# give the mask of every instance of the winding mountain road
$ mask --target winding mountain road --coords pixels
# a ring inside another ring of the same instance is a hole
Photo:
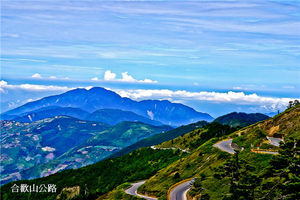
[[[168,197],[169,200],[187,200],[187,196],[186,195],[189,189],[190,189],[190,185],[191,181],[187,181],[178,185],[171,190]],[[157,198],[151,197],[146,196],[138,194],[137,191],[138,187],[145,183],[145,181],[139,181],[141,182],[133,183],[131,187],[124,191],[126,192],[126,193],[131,195],[140,197],[149,200],[157,200]],[[235,153],[234,148],[232,148],[232,140],[234,139],[228,139],[226,140],[220,141],[213,145],[214,147],[218,148],[223,151],[233,154]],[[267,138],[270,142],[270,144],[275,146],[279,146],[280,141],[282,141],[282,140],[278,138],[268,137]],[[261,150],[257,150],[251,149],[251,151],[257,153],[274,154],[278,154],[278,152],[267,151]],[[177,149],[175,148],[157,148],[153,146],[150,147],[153,149]],[[188,152],[187,150],[179,149],[182,151]]]
[[[227,139],[229,140],[226,140],[218,142],[215,144],[213,146],[220,149],[221,150],[227,152],[231,154],[234,154],[235,152],[233,148],[231,147],[232,141],[232,139]]]
[[[270,142],[271,145],[278,147],[280,146],[280,142],[283,141],[283,140],[279,138],[269,137],[267,135],[267,138]]]
[[[172,200],[187,200],[187,196],[186,195],[188,191],[190,188],[190,182],[192,181],[188,181],[183,183],[182,183],[178,185],[174,188],[171,191],[169,195],[169,199]]]
[[[278,155],[279,153],[275,151],[271,151],[261,150],[255,149],[251,149],[252,152],[256,153],[265,154],[269,154]]]
[[[232,146],[232,139],[228,139],[226,140],[217,142],[217,143],[213,145],[214,147],[218,148],[223,151],[227,152],[231,154],[234,154],[235,152],[233,147]],[[276,151],[268,151],[261,149],[262,150],[256,149],[251,149],[251,151],[255,153],[270,154],[276,155],[279,153]],[[282,140],[278,138],[268,137],[267,138],[270,142],[270,144],[275,146],[279,146],[280,141],[282,141]]]
[[[145,196],[146,195],[141,195],[137,193],[137,190],[139,186],[143,185],[146,181],[140,181],[136,183],[132,183],[132,186],[129,188],[125,190],[125,194],[126,193],[130,195],[136,196],[149,200],[157,200],[157,198]]]

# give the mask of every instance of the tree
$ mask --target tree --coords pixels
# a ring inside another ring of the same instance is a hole
[[[180,177],[180,175],[177,171],[174,176],[174,179],[179,179]]]
[[[293,105],[296,106],[300,104],[299,100],[294,100],[294,101]]]
[[[300,160],[299,156],[300,148],[300,140],[291,138],[285,138],[285,143],[281,144],[281,148],[279,151],[279,155],[273,157],[270,163],[271,165],[269,169],[269,173],[271,173],[273,177],[277,181],[261,199],[288,199],[286,200],[300,199]]]
[[[239,151],[236,151],[236,152],[233,157],[229,160],[223,165],[223,171],[221,168],[221,173],[216,173],[216,177],[220,176],[226,179],[229,179],[230,185],[229,193],[224,195],[224,200],[237,200],[241,199],[246,200],[250,200],[255,199],[256,193],[255,193],[257,186],[259,186],[261,181],[259,177],[255,174],[255,167],[249,164],[244,160],[241,161],[239,158]]]
[[[193,184],[190,190],[190,195],[195,196],[193,197],[197,196],[197,200],[209,200],[210,198],[209,194],[205,193],[205,189],[206,190],[203,186],[201,182],[202,182],[202,179],[198,178],[193,182]]]
[[[296,106],[300,104],[299,100],[295,100],[293,101],[289,101],[289,103],[287,107],[289,109]]]
[[[287,107],[289,109],[293,107],[293,101],[289,101],[289,103]]]

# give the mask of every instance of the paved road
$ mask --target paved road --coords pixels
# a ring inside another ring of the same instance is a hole
[[[258,150],[252,149],[252,152],[256,153],[267,154],[271,154],[276,155],[280,153],[274,151],[270,151]]]
[[[279,147],[280,146],[280,142],[283,141],[282,139],[278,138],[271,137],[267,137],[267,138],[270,142],[271,145]]]
[[[138,187],[144,184],[146,182],[144,181],[139,181],[141,182],[133,183],[131,187],[125,190],[126,193],[131,195],[136,196],[149,200],[157,200],[157,198],[150,197],[138,194],[137,191]]]
[[[231,147],[232,139],[227,139],[229,140],[226,140],[218,142],[215,144],[213,146],[220,149],[220,150],[233,154],[235,153],[234,149]]]
[[[187,200],[186,193],[187,195],[187,192],[190,188],[190,181],[186,181],[188,182],[185,182],[177,186],[173,189],[171,190],[170,195],[170,199],[173,200]]]

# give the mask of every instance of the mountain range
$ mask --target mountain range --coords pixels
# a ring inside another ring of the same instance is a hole
[[[128,122],[124,121],[113,126],[100,122],[86,121],[67,116],[56,116],[51,118],[48,118],[29,123],[18,122],[5,120],[1,121],[1,183],[5,183],[14,180],[40,177],[58,172],[62,170],[76,168],[95,163],[117,151],[138,141],[156,134],[173,129],[168,126],[155,126],[138,122]]]
[[[27,113],[23,113],[19,116],[3,116],[4,119],[16,121],[21,122],[30,122],[37,121],[42,119],[49,118],[57,116],[68,116],[76,118],[83,120],[101,122],[112,125],[116,125],[118,123],[122,121],[137,121],[149,124],[156,125],[162,125],[162,123],[136,114],[132,112],[128,111],[124,111],[116,109],[101,109],[94,112],[90,113],[79,108],[65,107],[53,106],[44,107]]]
[[[177,137],[151,147],[141,148],[117,158],[112,158],[75,170],[66,170],[47,177],[26,181],[12,182],[0,187],[3,192],[1,197],[5,200],[24,199],[76,199],[122,200],[138,199],[124,192],[126,189],[139,180],[147,180],[134,192],[145,195],[165,199],[169,198],[170,191],[174,191],[176,187],[188,183],[188,190],[181,190],[192,199],[277,199],[281,197],[290,197],[282,199],[298,199],[299,195],[297,188],[299,184],[299,164],[300,126],[300,106],[298,105],[273,117],[240,129],[216,122],[193,125],[195,129],[181,135]],[[57,183],[57,193],[22,193],[14,194],[10,192],[13,184],[38,184]],[[285,141],[279,146],[272,144],[272,139]],[[222,147],[222,143],[230,145]],[[233,153],[227,149],[234,149]],[[260,149],[255,148],[260,145]]]
[[[62,94],[43,98],[39,100],[27,103],[24,105],[9,111],[3,113],[2,117],[11,118],[11,116],[18,116],[23,118],[20,120],[27,120],[25,115],[34,111],[42,111],[50,107],[50,108],[64,107],[78,108],[84,111],[91,113],[101,109],[115,109],[123,111],[132,112],[131,117],[135,118],[134,113],[148,119],[160,122],[160,123],[172,126],[179,126],[203,120],[207,121],[211,121],[214,119],[208,114],[195,111],[194,109],[179,103],[172,103],[166,100],[151,100],[135,101],[125,97],[123,97],[112,91],[99,87],[94,87],[88,90],[86,89],[74,89]],[[77,111],[83,112],[79,110],[68,110],[71,114],[78,115]],[[116,112],[112,110],[97,111],[106,113],[108,112],[116,114]],[[38,116],[44,115],[44,112],[39,112]],[[98,119],[102,117],[93,117],[91,118]],[[109,118],[105,119],[109,121]]]
[[[269,116],[259,113],[250,113],[250,114],[239,112],[240,113],[234,112],[218,117],[213,121],[218,122],[225,125],[229,125],[235,127],[243,127],[248,126],[257,122],[265,120],[269,118]]]
[[[206,141],[213,137],[220,137],[243,127],[268,119],[268,116],[258,113],[247,114],[234,112],[220,117],[209,123],[213,118],[207,114],[198,112],[187,106],[167,101],[148,100],[139,102],[124,98],[113,92],[102,88],[93,88],[89,90],[83,89],[76,89],[59,95],[47,97],[37,101],[28,103],[20,107],[2,114],[1,129],[1,184],[21,179],[29,179],[47,176],[64,170],[80,168],[95,163],[104,159],[109,159],[122,156],[141,148],[156,145],[160,148],[164,148],[170,145],[180,149],[184,148],[188,151],[192,151]],[[185,124],[203,118],[207,119],[195,123]],[[190,137],[183,137],[189,132]],[[163,125],[167,123],[174,126]],[[202,133],[200,138],[198,133]]]

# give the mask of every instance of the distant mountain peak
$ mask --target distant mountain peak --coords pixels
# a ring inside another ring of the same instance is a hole
[[[255,123],[269,118],[268,116],[260,113],[251,113],[237,112],[233,112],[219,117],[215,119],[215,121],[225,125],[225,124],[228,125],[235,127],[240,126],[242,127],[250,125]]]
[[[39,109],[51,106],[68,107],[79,108],[90,113],[100,109],[116,109],[125,111],[129,111],[149,119],[173,126],[178,126],[191,123],[202,120],[210,121],[214,119],[208,114],[195,111],[194,109],[185,105],[171,102],[167,100],[151,100],[135,101],[128,98],[124,98],[112,91],[101,87],[94,87],[88,90],[83,88],[78,88],[59,95],[46,97],[39,100],[28,103],[7,112],[4,114],[11,115],[21,115]]]

